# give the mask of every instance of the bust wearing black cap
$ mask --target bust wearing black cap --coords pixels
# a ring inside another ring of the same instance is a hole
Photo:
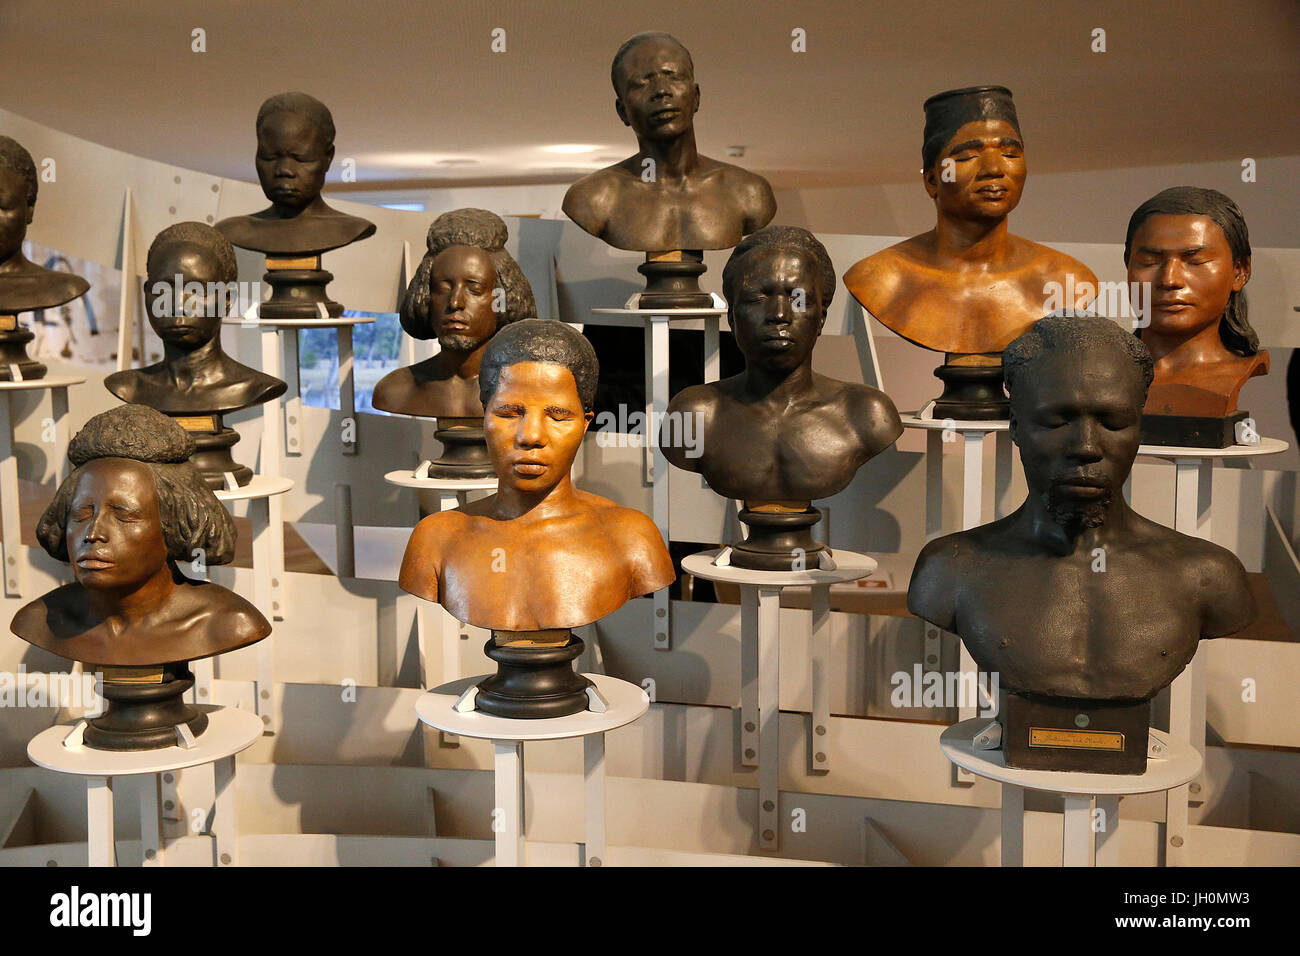
[[[999,86],[982,86],[939,93],[924,103],[923,182],[938,211],[936,227],[856,263],[843,278],[852,295],[887,328],[923,347],[948,353],[949,363],[997,366],[997,353],[1045,313],[1051,282],[1081,290],[1067,306],[1084,307],[1095,297],[1096,277],[1085,265],[1050,248],[1008,233],[1007,217],[1020,201],[1026,178],[1025,148],[1010,90]]]

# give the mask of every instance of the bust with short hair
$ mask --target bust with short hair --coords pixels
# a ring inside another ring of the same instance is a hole
[[[582,229],[616,248],[644,252],[647,260],[637,269],[648,281],[639,302],[641,308],[713,307],[711,296],[700,291],[698,280],[703,271],[702,250],[732,248],[742,237],[771,222],[777,205],[770,185],[762,176],[698,153],[693,121],[702,100],[690,54],[676,38],[664,32],[648,31],[629,38],[617,51],[610,68],[617,115],[637,136],[638,152],[619,163],[584,176],[570,187],[563,200],[562,211]]]
[[[867,385],[834,380],[812,371],[813,351],[837,287],[834,269],[826,249],[811,233],[796,227],[767,226],[744,239],[731,254],[723,274],[729,321],[745,359],[745,370],[735,377],[683,389],[670,403],[658,443],[671,464],[701,474],[714,492],[746,503],[740,519],[750,526],[750,539],[734,548],[731,560],[737,566],[766,570],[791,570],[793,562],[805,560],[814,567],[822,547],[810,537],[820,514],[810,503],[845,489],[863,464],[892,444],[903,431],[894,403],[882,392]],[[767,524],[783,530],[768,546],[759,530]],[[790,544],[790,524],[801,525],[801,544]],[[695,443],[683,440],[694,432]]]
[[[331,113],[323,103],[306,93],[288,92],[267,98],[259,110],[256,122],[257,146],[256,167],[260,184],[271,206],[257,213],[224,219],[215,226],[236,246],[260,252],[273,257],[314,257],[373,235],[377,227],[367,220],[338,211],[327,205],[320,194],[335,153],[335,126]]]
[[[277,398],[288,388],[283,381],[239,363],[223,351],[220,334],[222,319],[230,312],[236,299],[237,271],[232,243],[212,227],[200,222],[184,222],[162,229],[149,248],[143,299],[150,324],[163,342],[164,360],[145,367],[114,372],[105,379],[106,389],[125,402],[146,405],[171,416],[195,436],[197,447],[194,463],[211,488],[224,488],[224,474],[232,474],[241,486],[251,480],[252,470],[234,463],[230,450],[240,436],[220,422],[223,415]]]
[[[667,587],[676,576],[665,543],[654,523],[643,513],[573,487],[570,471],[592,418],[598,369],[595,351],[581,334],[561,322],[525,319],[505,326],[487,345],[479,375],[487,443],[499,485],[496,494],[422,519],[409,539],[398,582],[408,592],[442,605],[455,619],[494,631],[485,651],[505,669],[520,668],[531,673],[539,655],[561,689],[536,687],[520,696],[519,685],[499,674],[479,687],[479,708],[502,716],[537,717],[573,713],[586,708],[586,681],[576,680],[570,663],[581,653],[582,643],[569,630],[606,617],[631,599]]]
[[[934,418],[978,419],[1006,417],[997,357],[1008,344],[1051,308],[1055,292],[1064,308],[1083,308],[1095,298],[1097,279],[1088,267],[1069,256],[1008,232],[1007,218],[1020,201],[1026,178],[1025,147],[1011,91],[998,85],[949,90],[925,101],[922,180],[938,214],[935,228],[860,260],[844,276],[845,285],[860,304],[888,329],[922,347],[946,353],[947,361],[935,374],[948,386],[934,411]]]
[[[86,742],[109,749],[147,749],[175,742],[174,725],[187,722],[194,733],[200,732],[207,718],[184,705],[179,696],[193,683],[186,662],[234,650],[265,638],[272,628],[262,614],[244,598],[214,583],[185,577],[179,566],[227,564],[234,556],[235,530],[232,519],[188,461],[195,447],[189,435],[166,415],[141,405],[124,405],[91,418],[70,442],[67,456],[76,467],[60,486],[37,526],[37,539],[52,557],[71,564],[75,579],[22,607],[13,619],[10,630],[25,641],[61,657],[105,669],[105,695],[111,707],[86,733]]]
[[[1002,716],[1008,766],[1140,773],[1145,764],[1149,701],[1190,663],[1201,640],[1233,634],[1251,623],[1256,611],[1241,562],[1224,548],[1155,523],[1131,510],[1121,492],[1141,442],[1141,413],[1152,377],[1152,358],[1142,342],[1108,319],[1066,312],[1042,319],[1007,346],[1002,359],[1011,403],[1010,432],[1019,449],[1028,489],[1027,501],[1006,518],[929,542],[918,557],[908,593],[909,611],[960,637],[981,670],[997,673],[1004,698]]]
[[[47,370],[45,365],[30,358],[26,353],[26,345],[36,336],[18,325],[17,315],[24,312],[57,307],[84,295],[90,284],[80,276],[44,268],[28,260],[22,252],[28,226],[33,222],[40,181],[33,158],[23,146],[9,137],[0,135],[0,381],[12,380],[10,365],[17,365],[24,379],[42,378]]]

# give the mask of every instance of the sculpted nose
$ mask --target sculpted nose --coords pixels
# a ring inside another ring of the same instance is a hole
[[[516,436],[517,446],[525,448],[534,448],[543,446],[546,442],[546,434],[542,424],[542,414],[530,411],[521,416]]]
[[[93,519],[87,526],[82,539],[88,542],[93,541],[103,541],[107,540],[106,530],[104,526],[105,516],[103,512],[97,512]]]
[[[1100,438],[1101,425],[1090,417],[1083,417],[1076,422],[1072,429],[1071,455],[1074,459],[1085,462],[1099,461],[1102,457]]]
[[[449,301],[449,308],[453,311],[460,311],[465,307],[466,295],[466,291],[463,285],[457,284],[453,289]]]
[[[1157,282],[1161,288],[1180,288],[1184,285],[1182,265],[1176,257],[1170,257],[1161,266],[1157,276]]]

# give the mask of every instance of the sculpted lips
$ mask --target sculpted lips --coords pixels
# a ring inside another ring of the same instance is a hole
[[[546,463],[536,459],[517,459],[512,464],[512,470],[521,477],[538,477],[544,474],[548,467]]]
[[[1083,498],[1096,497],[1101,497],[1109,493],[1109,483],[1100,477],[1082,474],[1063,477],[1054,483],[1056,489],[1070,496]]]
[[[98,555],[91,554],[78,557],[76,562],[77,566],[85,570],[100,570],[108,568],[112,566],[112,562]]]

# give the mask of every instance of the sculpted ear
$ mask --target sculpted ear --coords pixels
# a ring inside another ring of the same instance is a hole
[[[938,188],[937,175],[938,165],[936,164],[923,171],[923,182],[926,190],[930,198],[933,199],[937,196]]]
[[[620,97],[616,97],[615,105],[617,114],[624,124],[626,126],[631,126],[630,122],[628,118],[626,109]]]

